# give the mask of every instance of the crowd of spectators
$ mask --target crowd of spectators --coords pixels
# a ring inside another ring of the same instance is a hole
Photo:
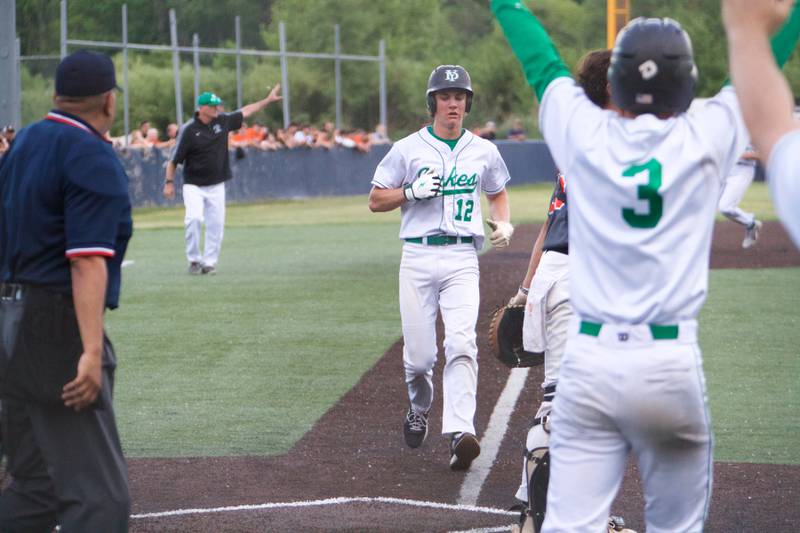
[[[385,125],[379,123],[371,133],[361,129],[337,129],[332,122],[326,122],[321,129],[309,124],[290,123],[287,128],[273,130],[264,125],[243,123],[242,128],[230,134],[229,145],[232,149],[248,147],[272,151],[285,149],[308,148],[330,149],[336,146],[367,153],[373,145],[392,144],[387,134]],[[110,138],[115,148],[150,149],[155,148],[170,149],[175,145],[180,126],[171,122],[166,128],[164,138],[160,133],[149,121],[143,121],[127,137],[123,136]],[[527,137],[521,119],[514,119],[506,135],[506,139],[522,141]],[[498,139],[496,122],[488,121],[484,126],[475,128],[473,133],[485,139],[494,140]],[[7,151],[16,133],[13,126],[6,126],[0,132],[0,154]]]
[[[527,137],[524,129],[522,120],[517,118],[512,121],[511,127],[507,130],[506,139],[516,141],[525,141]],[[494,121],[487,121],[483,127],[478,127],[473,130],[473,133],[485,139],[494,141],[498,139],[497,126]]]
[[[337,146],[367,153],[373,145],[389,144],[392,142],[387,134],[385,125],[379,123],[371,133],[361,129],[348,130],[336,128],[332,122],[326,122],[322,128],[307,124],[290,123],[287,128],[272,130],[267,126],[256,123],[250,125],[243,123],[242,128],[230,133],[229,146],[233,149],[249,147],[264,150],[275,150],[305,148],[315,148],[330,149]],[[161,138],[158,130],[147,121],[142,121],[136,130],[132,131],[127,137],[123,136],[110,139],[116,148],[148,149],[155,148],[170,148],[175,145],[179,127],[173,122],[166,127],[166,139]]]

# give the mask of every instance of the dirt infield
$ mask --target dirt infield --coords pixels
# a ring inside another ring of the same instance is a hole
[[[455,506],[465,474],[449,471],[447,442],[440,437],[441,401],[435,401],[431,417],[431,433],[424,447],[414,450],[404,447],[401,425],[406,403],[399,340],[360,381],[284,456],[130,460],[130,471],[134,505],[131,527],[134,532],[177,531],[207,532],[273,531],[459,531],[483,528],[490,530],[510,525],[515,518],[503,510],[510,504],[519,479],[519,464],[526,428],[540,399],[541,367],[531,370],[510,421],[509,428],[474,507]],[[714,492],[707,532],[764,531],[796,531],[800,520],[800,466],[715,463]],[[759,268],[777,266],[800,266],[800,253],[794,249],[778,223],[767,223],[757,247],[743,252],[740,245],[743,234],[741,227],[727,222],[717,224],[712,254],[712,268]],[[485,338],[490,311],[509,298],[524,273],[537,227],[519,227],[512,248],[501,253],[489,253],[481,257],[481,317],[478,327],[481,354],[488,354]],[[476,426],[482,434],[510,373],[492,358],[484,355],[481,360]],[[638,531],[643,530],[641,491],[632,466],[613,509]],[[149,517],[140,515],[190,509],[218,508],[218,512],[175,514]],[[437,365],[435,380],[439,394],[441,365]],[[224,510],[220,507],[253,506]]]

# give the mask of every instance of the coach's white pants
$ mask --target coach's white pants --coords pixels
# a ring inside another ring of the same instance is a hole
[[[444,348],[446,362],[443,371],[443,410],[442,433],[468,432],[475,435],[474,420],[476,401],[478,365],[477,360],[476,327],[479,303],[479,274],[477,254],[473,244],[439,246],[405,243],[399,273],[399,293],[404,345],[403,353],[406,383],[412,408],[419,412],[428,412],[433,402],[433,368],[437,358],[436,321],[440,309],[445,329]]]
[[[696,340],[696,321],[680,322],[677,340],[653,340],[648,325],[603,325],[598,338],[578,333],[578,320],[573,318],[553,406],[550,442],[551,472],[543,531],[547,533],[596,533],[602,531],[623,478],[629,453],[635,456],[644,492],[646,529],[648,533],[701,532],[710,500],[712,477],[712,439],[701,355]]]
[[[726,217],[747,227],[752,226],[755,221],[755,217],[753,213],[743,211],[739,206],[748,188],[751,184],[755,175],[755,166],[741,165],[738,164],[733,167],[732,175],[725,180],[718,204],[719,211]]]
[[[201,263],[208,266],[216,266],[219,256],[223,237],[225,217],[225,182],[209,186],[198,186],[184,183],[182,191],[185,207],[185,235],[186,255],[189,262]],[[201,254],[200,243],[203,223],[205,223],[205,243],[203,252]]]
[[[526,305],[523,327],[523,346],[526,350],[534,352],[544,352],[544,375],[543,388],[557,384],[559,371],[565,348],[572,313],[569,301],[569,255],[546,250],[542,255],[531,283]],[[541,427],[529,432],[526,444],[527,451],[537,448],[548,446],[549,434],[542,429]],[[527,459],[523,458],[521,483],[515,497],[522,501],[528,501]],[[550,414],[551,402],[542,402],[534,418],[540,418]]]

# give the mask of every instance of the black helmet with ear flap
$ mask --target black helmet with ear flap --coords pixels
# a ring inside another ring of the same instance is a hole
[[[473,96],[470,77],[465,68],[459,65],[439,65],[431,73],[429,77],[426,95],[427,99],[427,108],[430,114],[434,115],[436,111],[436,102],[434,94],[439,91],[454,89],[464,90],[467,95],[465,111],[470,112]]]
[[[694,61],[691,40],[678,22],[668,18],[647,18],[639,17],[625,26],[617,37],[608,72],[612,102],[621,109],[638,114],[650,113],[657,114],[668,113],[673,114],[686,111],[694,97],[697,78],[697,69]]]

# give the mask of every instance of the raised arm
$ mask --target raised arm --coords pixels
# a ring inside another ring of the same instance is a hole
[[[280,89],[280,84],[276,84],[272,89],[266,98],[250,104],[243,106],[241,110],[244,120],[265,108],[269,104],[275,101],[281,100],[282,98],[279,93]]]
[[[800,126],[792,117],[793,105],[792,93],[778,66],[787,60],[796,43],[800,29],[800,13],[796,7],[787,22],[769,45],[769,34],[787,17],[792,2],[769,0],[723,0],[723,16],[728,36],[729,58],[732,79],[741,105],[743,115],[753,142],[764,162],[768,162],[771,151],[779,139],[788,132]]]
[[[503,30],[507,40],[522,66],[528,83],[534,88],[537,98],[541,101],[547,87],[556,78],[570,76],[569,70],[563,62],[549,36],[537,18],[526,8],[522,2],[515,0],[492,0],[491,4],[493,13]]]

